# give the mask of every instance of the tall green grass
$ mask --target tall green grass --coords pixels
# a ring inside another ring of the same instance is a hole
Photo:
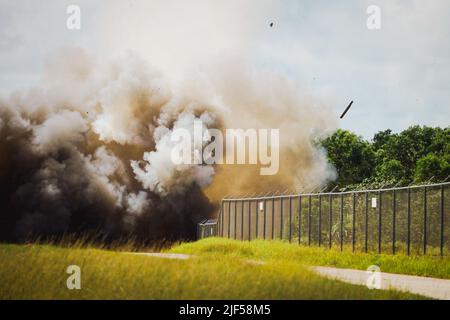
[[[195,242],[181,244],[170,249],[169,252],[194,254],[199,255],[219,255],[257,260],[272,261],[286,261],[297,262],[305,265],[330,266],[344,268],[352,268],[365,270],[372,265],[378,265],[382,272],[388,272],[450,279],[450,257],[418,256],[408,256],[403,254],[391,255],[386,254],[360,253],[352,253],[347,250],[341,251],[338,249],[328,249],[316,247],[309,247],[296,244],[291,244],[281,241],[255,240],[250,242],[219,238],[208,238],[203,240]]]
[[[247,257],[258,257],[253,249],[242,243],[229,241],[222,242],[218,239],[209,239],[196,244],[179,246],[171,251],[189,251],[199,253],[203,250],[207,255],[202,254],[187,260],[172,260],[84,247],[65,248],[52,245],[0,245],[0,299],[416,299],[421,297],[415,295],[393,291],[370,290],[365,287],[348,284],[339,281],[326,279],[315,274],[298,261],[272,258],[263,265],[252,264],[247,261]],[[66,285],[66,281],[69,276],[66,272],[68,265],[78,265],[81,269],[81,290],[69,290]],[[272,253],[267,253],[266,260],[279,250],[274,247]]]

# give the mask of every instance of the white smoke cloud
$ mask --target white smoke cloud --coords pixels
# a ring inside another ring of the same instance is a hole
[[[148,131],[154,117],[158,116],[159,110],[170,98],[170,94],[166,81],[161,74],[137,57],[132,55],[128,55],[123,59],[118,61],[114,68],[111,78],[105,81],[106,85],[99,90],[98,103],[101,109],[93,123],[93,129],[99,136],[102,141],[113,141],[122,144],[137,144],[144,145],[148,144],[151,137],[142,133]]]
[[[202,141],[195,141],[194,136],[194,120],[207,120],[202,129],[204,130],[208,128],[206,125],[212,125],[213,123],[211,118],[206,111],[197,119],[192,113],[186,112],[182,112],[174,123],[172,129],[162,126],[156,128],[155,133],[156,151],[145,152],[143,158],[145,167],[141,169],[139,161],[132,161],[131,165],[136,178],[147,189],[165,195],[171,192],[181,193],[190,185],[195,184],[203,188],[212,183],[214,171],[213,166],[201,166],[186,164],[175,164],[172,160],[172,151],[176,144],[171,138],[172,132],[179,129],[185,129],[189,132],[192,139],[192,152],[191,157],[194,157],[194,150],[201,150],[202,146]]]
[[[66,110],[62,110],[49,115],[43,123],[38,125],[33,128],[33,135],[32,144],[35,145],[38,150],[42,152],[49,152],[54,151],[61,147],[64,144],[74,144],[82,142],[84,139],[84,133],[86,133],[88,129],[88,125],[79,112]]]

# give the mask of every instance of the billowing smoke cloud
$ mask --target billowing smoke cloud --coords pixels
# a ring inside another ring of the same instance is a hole
[[[111,64],[95,65],[83,51],[73,48],[64,50],[52,59],[44,75],[42,85],[29,91],[18,92],[0,102],[1,187],[2,237],[8,239],[23,238],[31,234],[54,234],[101,230],[113,235],[138,232],[138,236],[149,238],[186,238],[192,236],[196,222],[212,213],[213,207],[201,189],[210,184],[214,170],[210,167],[183,166],[175,167],[170,160],[170,147],[167,143],[172,128],[181,125],[189,127],[189,120],[204,119],[208,112],[203,104],[186,101],[169,90],[161,75],[136,57],[130,55]],[[67,61],[73,62],[68,68]]]
[[[82,51],[73,48],[64,50],[52,59],[43,77],[42,86],[14,94],[0,103],[1,129],[0,133],[1,169],[1,184],[2,238],[23,238],[31,233],[46,234],[93,230],[103,230],[114,236],[129,232],[152,238],[192,237],[195,222],[214,213],[214,207],[208,198],[216,200],[227,193],[248,192],[274,188],[311,187],[333,177],[323,154],[313,146],[312,139],[325,132],[332,125],[326,109],[313,104],[313,100],[303,99],[289,82],[270,77],[254,81],[243,67],[239,76],[230,70],[224,75],[211,78],[207,85],[198,80],[195,87],[188,85],[172,90],[161,74],[136,56],[130,55],[112,63],[96,64]],[[271,177],[259,177],[259,171],[253,166],[225,165],[219,168],[208,165],[175,165],[171,160],[171,131],[177,128],[192,130],[195,119],[201,120],[206,128],[281,128],[280,173]]]
[[[49,235],[75,232],[102,231],[113,237],[130,234],[143,239],[172,239],[189,238],[195,236],[195,223],[216,213],[218,199],[227,194],[243,194],[272,190],[298,189],[303,190],[325,183],[334,177],[334,170],[328,166],[324,152],[313,145],[313,140],[330,132],[336,126],[330,111],[316,99],[308,96],[298,85],[282,76],[269,72],[256,71],[249,66],[243,48],[245,40],[232,38],[220,26],[229,22],[220,15],[224,10],[215,10],[220,14],[210,21],[219,25],[220,40],[232,39],[229,48],[237,50],[226,56],[222,50],[195,45],[186,50],[168,50],[176,64],[164,63],[164,55],[148,55],[137,47],[137,53],[120,54],[119,58],[99,57],[78,48],[66,48],[49,58],[39,86],[16,92],[0,100],[0,238],[4,240],[20,240],[32,234]],[[201,120],[205,128],[280,129],[280,171],[275,176],[260,176],[258,165],[175,165],[171,160],[172,142],[169,137],[174,129],[183,128],[192,131],[194,120]],[[182,67],[188,65],[199,52],[211,53],[211,63],[204,64],[201,71]],[[149,34],[153,49],[166,42]],[[232,24],[232,34],[250,34],[249,30],[244,31]],[[247,16],[253,7],[249,6],[235,17]],[[182,69],[175,78],[169,65]],[[170,42],[169,48],[177,48],[177,42]],[[108,29],[109,34],[121,35]],[[131,23],[143,19],[129,19]],[[193,55],[186,54],[193,49]]]

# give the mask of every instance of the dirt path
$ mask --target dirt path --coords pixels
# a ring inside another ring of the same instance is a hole
[[[437,299],[450,300],[450,280],[424,277],[405,275],[380,272],[381,279],[380,284],[382,289],[395,289],[425,296]],[[335,279],[354,284],[362,285],[366,285],[368,278],[374,274],[365,271],[350,269],[345,269],[326,267],[312,267],[317,273],[326,277]]]

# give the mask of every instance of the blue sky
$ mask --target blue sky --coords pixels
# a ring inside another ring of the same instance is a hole
[[[55,0],[33,1],[0,1],[0,93],[7,94],[13,90],[36,84],[39,80],[46,61],[55,51],[64,46],[81,46],[98,57],[118,55],[127,50],[135,51],[168,73],[203,64],[208,60],[220,59],[226,55],[245,56],[255,67],[278,71],[295,80],[301,88],[330,106],[337,118],[351,100],[355,101],[353,107],[339,125],[370,139],[376,131],[390,128],[397,132],[415,124],[446,127],[450,122],[450,3],[444,0],[422,1],[349,1],[202,1],[59,1]],[[82,14],[82,30],[72,31],[66,29],[66,8],[68,4],[79,4]],[[367,15],[366,8],[370,5],[378,5],[381,10],[381,30],[369,30],[366,26]]]

